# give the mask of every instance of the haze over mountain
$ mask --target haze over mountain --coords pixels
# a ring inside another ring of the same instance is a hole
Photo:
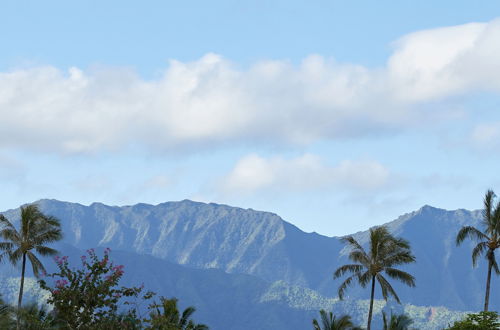
[[[40,200],[39,204],[42,211],[61,219],[65,236],[58,248],[64,253],[74,257],[75,263],[81,251],[93,247],[111,247],[115,258],[126,265],[126,282],[134,284],[144,281],[146,285],[164,295],[178,296],[183,303],[195,305],[199,308],[201,318],[212,322],[216,329],[233,317],[232,329],[238,328],[236,315],[246,310],[245,315],[254,320],[253,326],[278,324],[284,319],[300,328],[310,325],[310,320],[322,306],[350,311],[362,322],[363,313],[352,310],[354,305],[339,305],[335,298],[339,281],[332,280],[332,273],[338,266],[347,262],[347,251],[337,237],[328,237],[313,233],[306,233],[283,220],[276,214],[215,204],[200,203],[187,200],[156,205],[141,204],[119,207],[95,203],[89,206],[52,200]],[[471,242],[456,248],[454,239],[460,227],[466,224],[478,225],[482,212],[462,210],[449,211],[426,206],[417,211],[406,214],[387,224],[392,232],[409,240],[417,260],[416,264],[404,268],[417,278],[417,288],[412,289],[393,283],[403,303],[419,306],[442,306],[457,311],[480,310],[486,269],[482,263],[478,269],[471,269]],[[368,298],[368,291],[354,286],[348,292],[348,302]],[[500,306],[500,297],[493,294],[490,303],[493,310]],[[3,213],[10,219],[18,218],[18,210],[10,210]],[[367,231],[354,234],[357,239],[363,242],[368,238]],[[214,306],[218,306],[219,318],[214,319]],[[432,321],[426,312],[419,312],[425,320]],[[15,272],[3,270],[4,276],[14,276]],[[498,287],[493,279],[492,292]]]

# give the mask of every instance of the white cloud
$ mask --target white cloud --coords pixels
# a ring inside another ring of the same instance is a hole
[[[381,164],[375,161],[359,161],[345,160],[334,166],[327,165],[319,157],[309,154],[305,154],[299,157],[288,159],[278,157],[264,158],[255,154],[251,154],[240,159],[230,173],[224,177],[220,183],[221,190],[227,194],[238,193],[246,194],[266,190],[298,191],[307,190],[342,188],[347,190],[370,191],[380,189],[388,186],[393,178],[389,170]]]
[[[395,52],[388,62],[387,71],[396,96],[403,101],[427,101],[479,89],[500,92],[500,64],[498,60],[500,53],[500,20],[495,20],[488,23],[473,23],[436,29],[421,31],[407,35],[395,43],[396,48]]]
[[[163,76],[155,80],[144,80],[128,70],[112,70],[100,69],[85,71],[74,67],[65,72],[50,66],[0,73],[0,146],[71,153],[113,150],[139,145],[157,149],[200,147],[231,143],[275,143],[305,144],[321,139],[362,136],[400,129],[419,123],[432,121],[430,112],[423,113],[420,104],[477,90],[500,91],[500,20],[487,23],[476,23],[416,32],[405,36],[395,43],[395,49],[386,66],[378,69],[371,69],[358,65],[343,64],[315,55],[307,57],[298,67],[284,61],[261,61],[244,70],[217,55],[209,54],[194,62],[171,61]],[[432,115],[443,120],[442,112]]]

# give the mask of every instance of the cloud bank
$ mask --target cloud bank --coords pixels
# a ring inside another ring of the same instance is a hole
[[[230,143],[268,143],[302,145],[319,140],[364,136],[383,133],[427,123],[443,115],[423,110],[425,103],[476,91],[500,92],[500,19],[486,23],[475,23],[416,32],[403,37],[394,44],[394,51],[384,67],[374,69],[358,65],[337,63],[332,59],[314,55],[305,58],[300,65],[295,66],[286,61],[262,61],[244,69],[218,55],[208,54],[193,62],[171,61],[161,78],[147,81],[126,69],[97,69],[84,71],[75,67],[65,71],[49,66],[13,70],[0,73],[0,146],[66,153],[88,153],[121,149],[138,145],[161,150],[213,147]]]

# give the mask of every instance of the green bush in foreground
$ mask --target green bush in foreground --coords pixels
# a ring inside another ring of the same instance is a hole
[[[482,312],[477,314],[468,314],[464,320],[456,322],[452,326],[447,329],[449,330],[496,330],[500,329],[499,316],[497,312]]]
[[[160,304],[154,302],[149,304],[147,308],[141,303],[145,303],[154,297],[155,293],[151,292],[142,293],[143,287],[119,287],[119,282],[124,273],[123,266],[114,264],[109,259],[110,250],[106,249],[102,258],[98,257],[93,249],[89,249],[86,256],[82,256],[82,267],[78,269],[70,268],[67,257],[55,257],[59,269],[57,273],[49,274],[46,278],[53,278],[55,282],[53,286],[48,285],[45,278],[39,281],[40,286],[51,293],[50,298],[46,301],[54,307],[48,320],[45,314],[41,317],[35,313],[24,315],[24,319],[31,324],[48,321],[53,322],[57,329],[151,329],[174,330],[207,330],[208,326],[195,324],[190,318],[195,311],[194,307],[189,307],[181,314],[177,307],[177,298],[167,299],[160,296]]]
[[[56,257],[56,262],[59,268],[59,272],[47,276],[55,279],[54,286],[49,286],[44,279],[39,281],[41,288],[51,292],[51,297],[46,301],[54,306],[54,312],[58,320],[71,329],[90,328],[113,328],[112,323],[118,323],[118,311],[122,298],[130,297],[135,298],[140,295],[142,288],[135,287],[131,288],[117,286],[124,272],[122,265],[114,265],[109,259],[109,249],[105,250],[104,256],[99,259],[93,249],[89,249],[88,256],[82,256],[82,268],[78,269],[69,268],[68,257]],[[135,310],[131,310],[127,313],[135,313]],[[145,297],[150,298],[151,294]]]

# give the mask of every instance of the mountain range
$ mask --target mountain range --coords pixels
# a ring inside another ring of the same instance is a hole
[[[196,318],[216,329],[307,329],[320,308],[332,310],[337,314],[348,313],[360,324],[364,324],[368,306],[368,291],[353,285],[344,301],[336,299],[336,290],[341,280],[333,281],[332,274],[336,268],[348,262],[347,255],[348,251],[338,237],[329,237],[313,233],[306,233],[272,213],[215,204],[206,204],[187,200],[156,205],[141,204],[120,207],[94,203],[88,206],[54,200],[41,200],[36,202],[44,213],[58,217],[62,223],[65,237],[56,247],[76,263],[87,248],[112,248],[112,259],[125,265],[124,285],[136,285],[144,282],[146,287],[162,295],[179,297],[182,306],[193,305],[197,308]],[[472,268],[471,257],[472,241],[456,247],[455,236],[462,225],[478,225],[482,215],[480,211],[455,210],[449,211],[428,206],[416,210],[386,224],[393,233],[410,241],[417,263],[402,268],[417,277],[417,288],[409,288],[393,282],[403,304],[379,301],[375,304],[376,322],[380,321],[380,310],[384,308],[409,313],[419,329],[438,329],[463,316],[466,311],[481,310],[486,270],[484,262],[476,269]],[[7,301],[15,298],[18,270],[4,264],[0,271],[4,284],[0,289]],[[499,289],[494,278],[492,282],[491,310],[500,308],[500,296],[494,294]],[[34,299],[43,299],[43,294],[32,282],[30,293]],[[19,209],[2,212],[7,217],[15,222],[19,217]],[[367,243],[368,231],[352,234],[359,242]],[[49,271],[55,270],[53,262],[46,261]]]

